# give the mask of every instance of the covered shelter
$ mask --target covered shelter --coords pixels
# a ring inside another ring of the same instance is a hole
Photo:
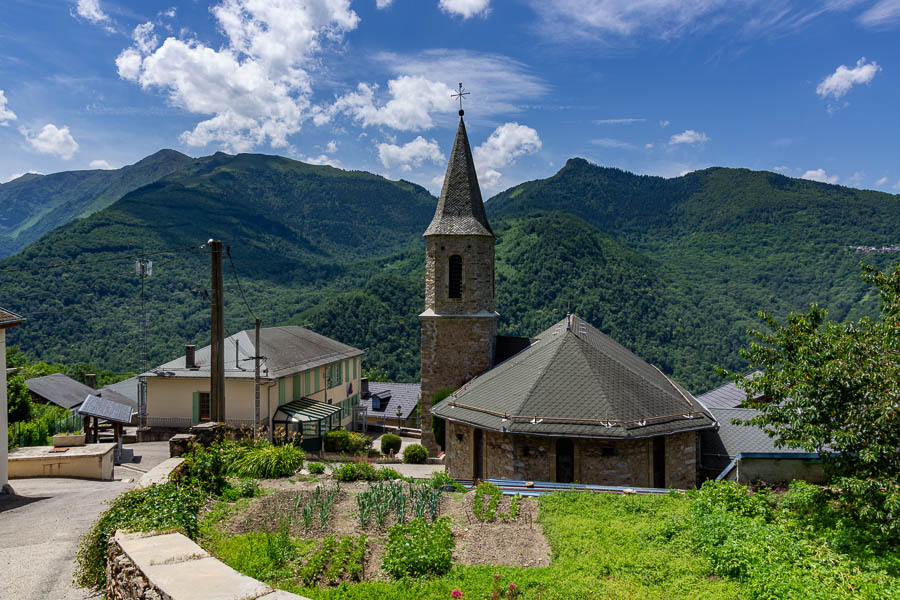
[[[74,413],[88,395],[96,394],[96,390],[62,373],[55,373],[45,376],[28,379],[25,383],[33,400],[40,403],[50,403],[55,404]]]
[[[324,433],[341,427],[341,406],[319,402],[307,397],[303,397],[283,404],[276,409],[272,418],[274,437],[289,440],[300,439],[301,445],[305,450],[317,451],[322,449],[322,444]]]
[[[84,417],[84,429],[86,440],[95,443],[99,443],[99,421],[106,421],[112,425],[114,433],[114,441],[116,445],[116,458],[120,455],[123,435],[123,427],[131,423],[132,415],[131,407],[112,400],[93,395],[88,395],[77,409],[77,414]]]

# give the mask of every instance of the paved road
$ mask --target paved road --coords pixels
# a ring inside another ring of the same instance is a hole
[[[130,488],[140,475],[168,457],[167,441],[129,445],[138,461],[126,467],[115,467],[114,481],[100,481],[54,478],[15,479],[10,482],[16,493],[15,497],[0,499],[0,598],[22,600],[82,600],[93,597],[86,590],[73,587],[74,558],[80,538],[106,506],[106,502]]]

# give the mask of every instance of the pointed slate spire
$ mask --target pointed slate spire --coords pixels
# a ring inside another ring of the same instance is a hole
[[[486,216],[472,156],[463,119],[461,113],[458,129],[449,161],[441,193],[434,217],[424,235],[471,235],[494,236]]]

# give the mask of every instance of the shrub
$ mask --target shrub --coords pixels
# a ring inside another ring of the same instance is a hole
[[[198,486],[181,484],[171,481],[139,490],[129,491],[115,499],[81,540],[76,556],[75,581],[82,586],[102,589],[106,582],[105,571],[108,541],[117,529],[129,531],[147,531],[179,529],[192,538],[196,537],[199,528],[197,516],[207,497]]]
[[[229,473],[243,477],[251,477],[259,479],[287,477],[293,474],[302,467],[305,457],[303,450],[290,444],[276,446],[270,445],[248,448],[231,466]]]
[[[325,471],[325,465],[321,463],[317,462],[308,463],[307,468],[310,474],[315,475],[322,475]]]
[[[426,462],[428,455],[426,448],[420,444],[410,444],[403,452],[403,462],[407,464],[423,464]]]
[[[401,447],[402,441],[398,435],[392,434],[385,434],[381,439],[381,452],[384,454],[389,454],[392,450],[394,454],[398,453]]]
[[[409,478],[404,478],[396,469],[385,467],[386,468],[376,469],[376,479],[380,481],[391,480],[409,480]]]
[[[192,443],[188,452],[184,454],[184,464],[176,477],[180,482],[197,487],[205,493],[217,495],[221,494],[230,486],[225,478],[227,469],[226,460],[227,455],[222,445],[214,445],[208,448],[198,443]]]
[[[339,468],[333,471],[333,476],[340,481],[374,480],[378,477],[376,468],[367,462],[363,461],[346,463]]]
[[[346,447],[346,451],[352,453],[368,453],[368,451],[371,447],[373,443],[372,438],[360,433],[351,432]]]
[[[455,545],[447,516],[428,524],[424,519],[415,519],[406,525],[398,524],[391,527],[383,561],[382,568],[394,578],[429,576],[436,576],[446,574],[451,569],[452,550]]]
[[[446,486],[452,486],[456,492],[465,492],[466,488],[455,480],[447,471],[433,472],[428,483],[435,488],[442,488]]]
[[[324,439],[325,450],[331,452],[345,452],[350,438],[350,432],[343,430],[333,430],[325,433],[323,437]]]

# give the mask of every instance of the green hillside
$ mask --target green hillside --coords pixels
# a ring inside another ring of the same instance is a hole
[[[396,380],[416,380],[419,366],[419,314],[423,307],[424,247],[421,236],[437,202],[425,189],[409,183],[264,155],[217,155],[194,160],[190,169],[137,189],[104,210],[56,229],[16,255],[0,261],[0,304],[28,316],[30,321],[9,336],[37,359],[90,362],[116,370],[137,369],[140,363],[140,294],[132,259],[76,264],[139,253],[183,249],[153,256],[154,272],[145,285],[149,362],[154,365],[180,353],[184,343],[208,343],[208,303],[200,292],[208,286],[208,257],[198,245],[217,237],[229,244],[249,304],[266,325],[298,323],[367,350],[367,366],[384,368]],[[895,244],[900,225],[900,197],[787,178],[767,172],[715,168],[672,179],[639,176],[573,159],[555,176],[514,187],[486,203],[497,238],[497,297],[501,334],[529,335],[546,328],[571,309],[697,392],[718,384],[712,365],[742,368],[737,353],[759,308],[782,315],[818,300],[841,320],[875,312],[877,299],[868,297],[857,266],[862,258],[881,266],[899,257],[888,254],[857,255],[846,246]],[[253,323],[226,261],[226,331],[248,328]],[[70,265],[64,268],[18,271],[58,263]]]
[[[29,174],[0,185],[0,204],[3,208],[0,218],[0,258],[14,254],[44,234],[74,219],[85,217],[110,205],[129,192],[168,175],[188,170],[195,164],[191,158],[172,150],[162,150],[134,164],[116,170],[89,170],[64,172],[48,175]]]

